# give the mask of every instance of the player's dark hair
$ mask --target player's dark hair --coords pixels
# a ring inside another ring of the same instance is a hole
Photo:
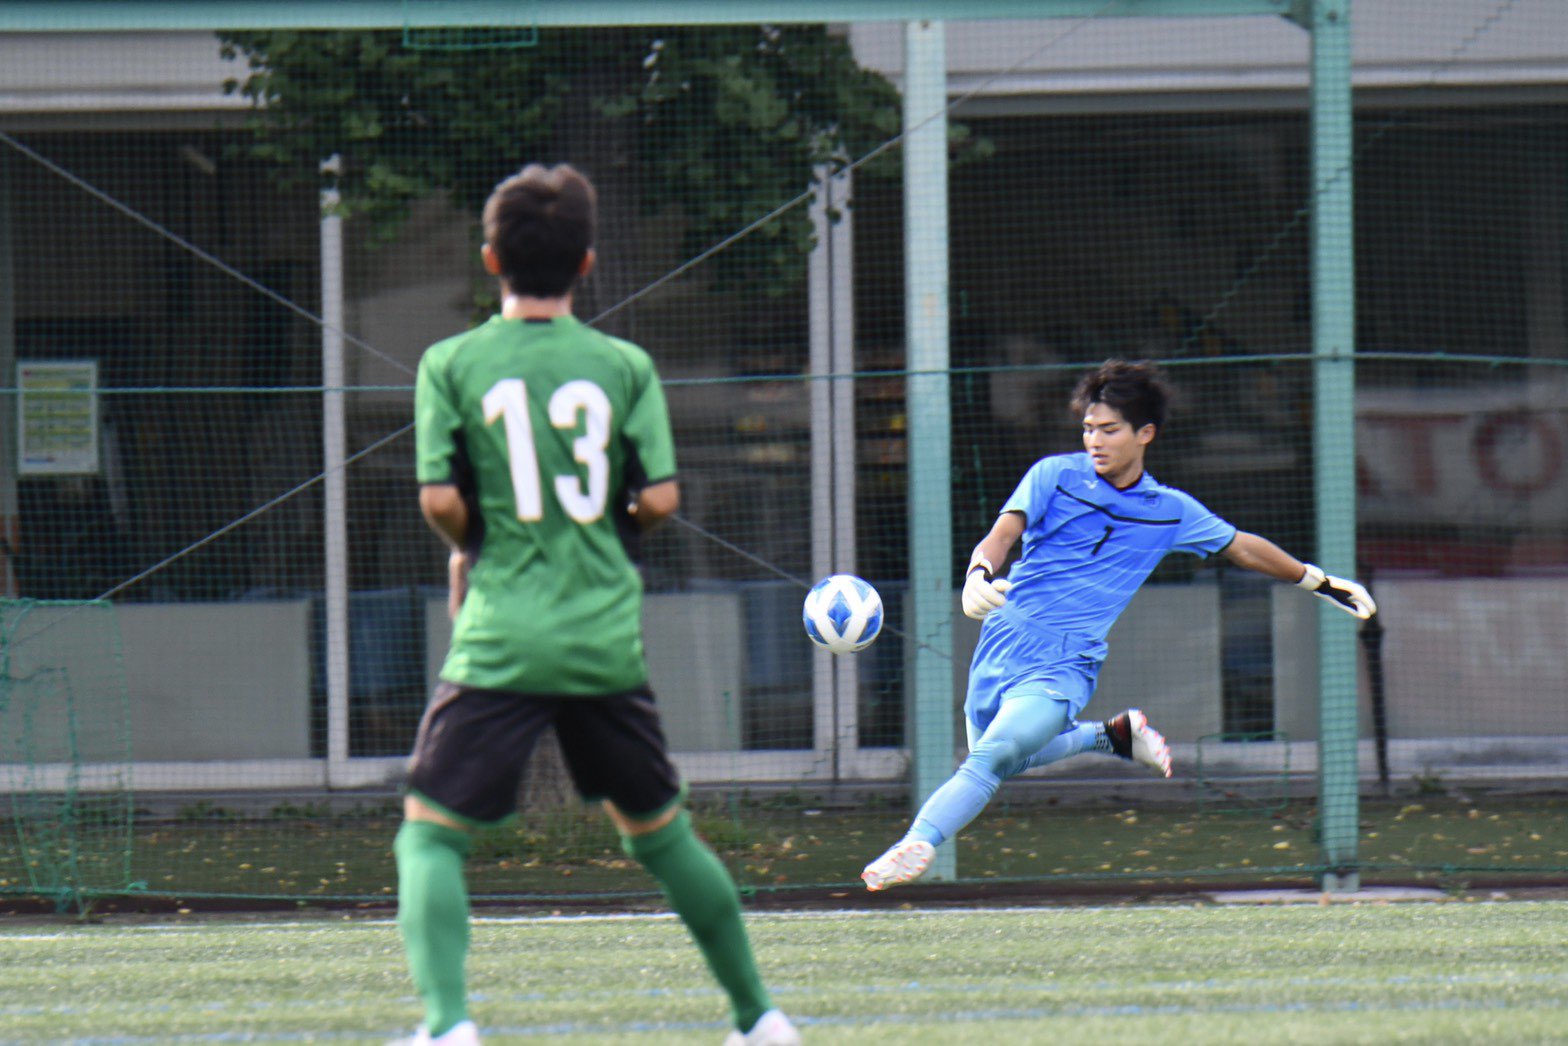
[[[1085,374],[1075,389],[1070,407],[1080,419],[1095,403],[1102,403],[1118,411],[1135,431],[1151,423],[1158,430],[1164,427],[1171,397],[1171,392],[1160,371],[1153,363],[1111,359]]]
[[[483,215],[484,235],[499,264],[500,275],[512,293],[531,297],[552,298],[564,296],[576,281],[584,257],[594,241],[596,221],[596,191],[587,178],[569,164],[547,167],[532,163],[498,184],[485,204]]]

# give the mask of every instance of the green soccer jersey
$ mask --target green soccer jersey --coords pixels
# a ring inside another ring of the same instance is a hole
[[[637,689],[648,679],[641,637],[642,580],[623,539],[634,529],[626,510],[632,490],[675,477],[673,440],[665,400],[652,360],[635,345],[600,334],[570,316],[541,321],[493,318],[477,329],[435,344],[420,359],[415,396],[417,476],[421,484],[455,483],[470,501],[470,547],[478,550],[441,678],[460,685],[547,695],[606,695]]]

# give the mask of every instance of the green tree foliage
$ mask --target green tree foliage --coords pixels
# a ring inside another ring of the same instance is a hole
[[[858,67],[846,40],[819,27],[690,27],[542,30],[534,47],[450,51],[406,48],[399,31],[224,33],[223,55],[247,61],[250,75],[225,86],[254,102],[249,155],[276,165],[288,182],[315,181],[323,158],[342,157],[337,183],[344,213],[368,219],[382,236],[393,234],[414,200],[446,192],[457,206],[475,214],[499,177],[529,161],[570,158],[599,178],[606,169],[622,169],[646,212],[679,209],[687,254],[697,254],[774,212],[809,188],[816,168],[860,159],[900,131],[898,92],[884,77]],[[780,291],[800,280],[813,234],[805,206],[798,206],[759,227],[714,258],[716,279]],[[880,173],[891,170],[892,153],[883,153]],[[861,171],[876,176],[876,162]]]

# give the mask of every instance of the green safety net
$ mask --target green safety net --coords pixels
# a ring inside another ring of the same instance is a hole
[[[1355,522],[1357,572],[1383,610],[1355,631],[1356,673],[1331,684],[1356,698],[1364,876],[1561,873],[1568,851],[1543,792],[1561,777],[1568,500],[1564,261],[1568,107],[1547,98],[1455,89],[1490,52],[1541,30],[1533,8],[1400,27],[1357,9],[1356,39],[1408,41],[1396,87],[1372,75],[1354,92],[1355,503],[1318,505],[1314,489],[1310,122],[1300,93],[1308,35],[1284,18],[1089,18],[948,24],[949,461],[952,609],[940,642],[910,627],[910,527],[931,507],[909,499],[909,368],[905,272],[930,263],[905,237],[901,24],[443,27],[439,3],[408,3],[404,24],[355,31],[232,27],[175,36],[154,77],[195,69],[198,102],[0,121],[0,351],[17,376],[0,400],[20,450],[0,464],[7,586],[21,620],[61,619],[29,640],[8,620],[2,735],[14,842],[0,849],[0,887],[49,895],[129,886],[167,895],[386,899],[402,765],[447,643],[444,552],[420,519],[413,476],[411,377],[422,349],[492,313],[497,291],[479,267],[477,212],[495,182],[528,161],[577,163],[600,190],[600,264],[576,295],[580,318],[648,349],[660,370],[676,430],[684,508],[645,544],[647,654],[666,728],[705,830],[749,889],[846,888],[909,817],[911,660],[922,649],[951,667],[952,744],[919,755],[949,770],[964,754],[959,704],[977,627],[956,609],[966,558],[1032,461],[1079,446],[1067,399],[1082,370],[1111,356],[1159,361],[1177,397],[1148,467],[1232,522],[1311,560],[1323,512]],[[957,847],[963,881],[1180,883],[1318,873],[1319,610],[1315,599],[1211,557],[1164,561],[1116,627],[1088,720],[1140,706],[1176,747],[1173,782],[1093,753],[1012,781]],[[473,868],[476,895],[576,897],[648,892],[600,814],[579,804],[549,743],[526,778],[519,824],[482,841]],[[883,635],[862,654],[815,652],[799,620],[807,586],[838,570],[870,580],[887,608]],[[127,40],[104,69],[128,93],[148,78],[148,56]],[[90,34],[49,43],[56,73],[82,65]],[[1275,70],[1254,90],[1225,87],[1231,67]],[[132,818],[128,778],[102,774],[134,762],[139,786]],[[340,519],[346,543],[337,555],[325,519]],[[124,626],[123,675],[108,635]],[[342,233],[342,269],[322,248]]]

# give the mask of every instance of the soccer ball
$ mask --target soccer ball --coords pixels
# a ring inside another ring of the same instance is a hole
[[[878,637],[883,623],[883,606],[879,593],[863,579],[849,574],[835,574],[821,580],[811,588],[806,597],[802,615],[806,633],[814,643],[836,654],[850,653],[865,649]]]

